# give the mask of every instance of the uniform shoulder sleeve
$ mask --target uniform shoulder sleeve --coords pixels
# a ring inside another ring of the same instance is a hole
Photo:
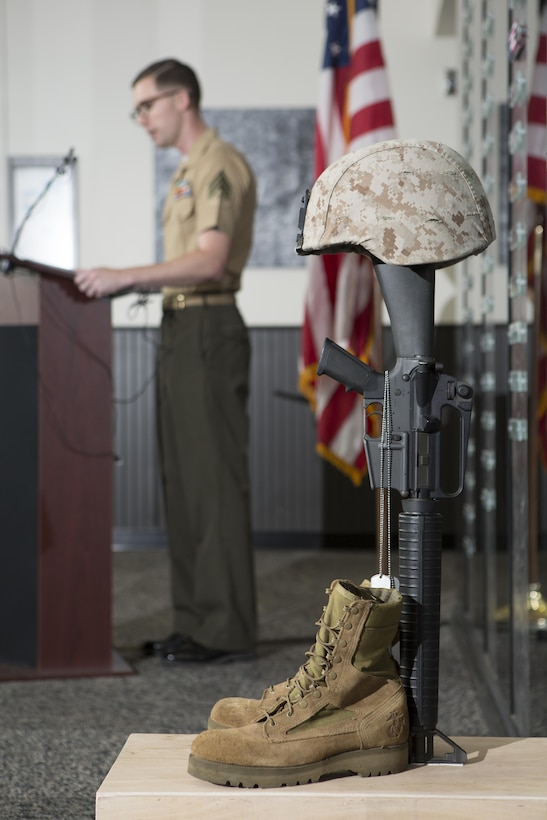
[[[195,197],[197,232],[216,229],[232,236],[238,224],[242,211],[247,209],[249,198],[255,198],[255,183],[252,171],[243,156],[229,144],[220,142],[201,159],[196,175]]]

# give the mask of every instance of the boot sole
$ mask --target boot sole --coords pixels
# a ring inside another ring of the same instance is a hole
[[[189,755],[188,773],[197,778],[219,785],[247,788],[275,788],[313,783],[326,778],[353,775],[365,777],[389,775],[404,771],[408,765],[408,743],[400,746],[367,750],[357,750],[341,754],[313,763],[292,767],[249,767],[226,763],[219,763]]]

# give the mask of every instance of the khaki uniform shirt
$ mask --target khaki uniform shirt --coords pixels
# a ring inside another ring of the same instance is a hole
[[[241,275],[252,245],[254,215],[256,204],[256,187],[253,173],[244,157],[233,146],[219,138],[215,129],[209,128],[198,138],[187,157],[183,158],[172,179],[163,210],[164,255],[166,261],[196,250],[199,234],[215,228],[232,238],[226,269],[221,280],[182,288],[171,287],[163,289],[164,296],[171,297],[179,293],[235,292],[239,289]]]

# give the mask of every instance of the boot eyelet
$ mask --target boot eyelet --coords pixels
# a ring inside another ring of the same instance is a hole
[[[347,645],[347,641],[343,640],[341,640],[339,645],[343,648],[346,648],[348,644]]]
[[[308,703],[307,700],[301,700],[300,703],[301,708],[306,708],[308,707]]]
[[[336,663],[341,663],[342,659],[341,656],[338,655],[333,658],[333,662]]]
[[[331,680],[336,680],[338,676],[337,677],[337,673],[333,671],[333,672],[330,673],[329,678]]]
[[[320,699],[322,696],[322,691],[318,689],[316,691],[315,689],[314,696],[318,699]]]

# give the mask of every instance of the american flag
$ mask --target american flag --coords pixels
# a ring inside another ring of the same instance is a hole
[[[545,217],[545,211],[547,204],[547,3],[543,3],[538,44],[528,108],[528,197],[534,203],[529,244],[530,269],[539,277],[539,287],[535,287],[538,298],[537,309],[539,326],[537,360],[538,399],[538,438],[539,450],[543,467],[547,470],[547,262],[546,253],[547,249]],[[539,249],[534,234],[534,229],[539,224],[543,224],[543,235],[540,234]]]
[[[367,470],[363,446],[363,402],[359,394],[346,392],[344,387],[326,376],[317,377],[316,370],[324,339],[328,337],[361,359],[370,362],[373,343],[374,317],[374,273],[369,258],[350,253],[311,257],[301,342],[300,371],[300,390],[308,399],[316,414],[318,453],[349,476],[355,485],[359,485]],[[315,132],[315,178],[334,161],[349,151],[395,137],[394,119],[376,17],[376,3],[371,0],[326,0],[326,43],[321,73]]]

